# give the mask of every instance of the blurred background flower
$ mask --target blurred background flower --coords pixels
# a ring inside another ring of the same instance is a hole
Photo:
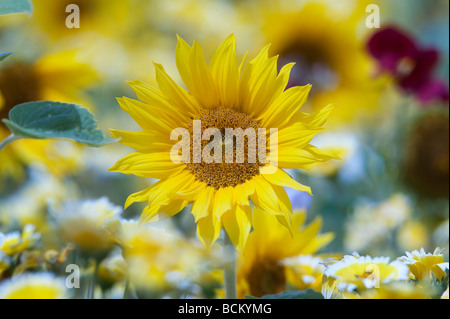
[[[449,214],[449,2],[445,0],[363,0],[241,0],[173,0],[169,1],[107,0],[32,0],[33,13],[0,15],[0,52],[15,52],[0,63],[0,118],[8,118],[8,112],[17,104],[37,100],[51,100],[81,104],[93,112],[102,131],[115,127],[136,132],[139,128],[129,115],[121,111],[116,97],[137,95],[124,81],[136,80],[145,88],[156,85],[153,61],[161,63],[177,84],[185,88],[174,58],[178,34],[191,44],[195,39],[201,43],[208,62],[222,40],[233,33],[239,45],[235,54],[240,62],[247,52],[254,57],[260,48],[271,42],[269,56],[279,55],[278,67],[295,61],[288,86],[312,84],[310,97],[300,112],[311,113],[331,103],[336,105],[326,130],[313,139],[310,144],[339,156],[340,160],[332,160],[308,170],[289,169],[288,173],[295,180],[311,187],[313,195],[285,188],[296,214],[292,234],[269,216],[255,220],[242,254],[238,254],[238,294],[259,296],[296,290],[320,292],[327,298],[448,298]],[[170,220],[141,226],[137,221],[146,204],[137,203],[123,209],[128,195],[138,189],[146,189],[158,181],[151,178],[136,178],[107,170],[131,150],[116,142],[97,149],[66,141],[21,139],[0,150],[0,298],[223,298],[222,236],[209,252],[203,248],[197,234],[195,219],[190,213],[177,214]],[[67,265],[79,266],[81,289],[68,289],[64,282]],[[80,10],[80,28],[66,28],[67,4],[76,4]],[[366,26],[368,4],[376,4],[380,10],[380,29]],[[380,288],[374,289],[374,273],[369,263],[379,266]],[[5,124],[0,121],[0,142],[10,134]],[[190,203],[182,212],[192,212]],[[253,215],[262,215],[257,208]]]
[[[333,240],[334,235],[330,233],[320,234],[322,222],[320,217],[309,224],[305,224],[306,218],[306,211],[296,211],[293,216],[292,227],[292,233],[282,225],[278,223],[276,218],[257,208],[253,212],[253,222],[254,230],[249,236],[245,252],[238,258],[237,279],[238,298],[247,295],[258,297],[269,294],[275,294],[286,290],[288,284],[306,289],[312,287],[317,289],[322,277],[322,272],[317,271],[319,257],[315,259],[310,255],[315,254]]]

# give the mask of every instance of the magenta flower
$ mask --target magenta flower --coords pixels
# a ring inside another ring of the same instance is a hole
[[[428,102],[437,100],[442,101],[449,101],[449,92],[448,85],[442,80],[434,77],[433,72],[439,61],[439,52],[435,49],[431,48],[422,48],[413,38],[394,27],[387,27],[375,33],[369,40],[367,44],[367,48],[371,55],[378,60],[380,71],[390,73],[394,78],[397,84],[406,92],[414,95],[420,101],[424,104]]]

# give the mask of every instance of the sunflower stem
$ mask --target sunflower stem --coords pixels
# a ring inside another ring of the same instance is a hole
[[[236,286],[236,252],[234,247],[226,231],[223,232],[225,233],[224,240],[224,252],[225,256],[224,273],[224,277],[226,296],[227,299],[237,299]]]
[[[9,144],[21,138],[21,137],[16,136],[13,134],[11,134],[1,142],[0,143],[0,151]]]
[[[126,280],[123,296],[123,299],[132,299],[131,289],[130,284],[130,280],[128,277]]]
[[[91,278],[90,284],[88,288],[87,297],[87,299],[94,299],[94,292],[97,279],[97,277],[99,266],[99,262],[96,257],[95,259],[94,257],[94,269]]]

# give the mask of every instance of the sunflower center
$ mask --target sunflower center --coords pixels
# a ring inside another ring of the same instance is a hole
[[[295,42],[284,48],[280,54],[280,59],[281,65],[290,62],[295,62],[296,64],[291,73],[288,87],[305,85],[312,82],[313,87],[323,90],[330,90],[336,87],[339,79],[335,71],[333,70],[331,58],[328,51],[314,43]]]
[[[261,297],[268,294],[274,294],[279,293],[285,290],[286,282],[284,267],[279,263],[275,260],[265,260],[255,264],[250,271],[247,278],[249,285],[251,295],[257,297]]]
[[[259,168],[261,164],[259,157],[253,158],[249,152],[249,145],[258,145],[258,129],[260,128],[257,122],[247,115],[225,107],[219,107],[214,109],[202,111],[199,117],[193,119],[201,121],[201,131],[204,132],[208,129],[217,129],[221,134],[222,160],[219,162],[206,163],[203,155],[200,163],[191,162],[186,164],[190,172],[195,176],[197,180],[205,183],[209,186],[217,189],[236,186],[244,183],[259,174]],[[246,135],[243,136],[243,147],[237,147],[237,137],[235,136],[231,139],[227,139],[227,129],[241,129],[244,131],[251,128],[256,133],[254,137]],[[193,124],[189,124],[187,127],[191,137],[191,144],[190,154],[192,159],[194,153],[193,146],[195,142],[193,133],[194,129]],[[213,136],[208,140],[201,139],[201,148],[204,152],[207,145],[214,140]]]
[[[22,63],[16,63],[0,70],[0,97],[2,100],[0,111],[0,119],[4,118],[8,118],[9,111],[15,106],[19,104],[39,100],[40,98],[40,83],[38,75],[35,72],[32,67]],[[5,127],[5,125],[0,122],[0,127]]]

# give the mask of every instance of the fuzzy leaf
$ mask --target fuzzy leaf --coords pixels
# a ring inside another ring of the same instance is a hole
[[[30,0],[1,0],[0,3],[0,15],[4,14],[15,13],[27,13],[31,16],[32,10],[32,5]]]
[[[92,146],[98,147],[116,140],[105,136],[102,131],[96,128],[97,123],[92,114],[85,108],[80,107],[79,105],[48,101],[40,101],[38,102],[30,102],[18,105],[9,111],[9,120],[3,118],[3,121],[15,136],[28,138],[43,139],[49,138],[64,139],[69,139]]]
[[[5,53],[0,53],[0,61],[2,61],[12,54],[14,52],[3,52]]]

